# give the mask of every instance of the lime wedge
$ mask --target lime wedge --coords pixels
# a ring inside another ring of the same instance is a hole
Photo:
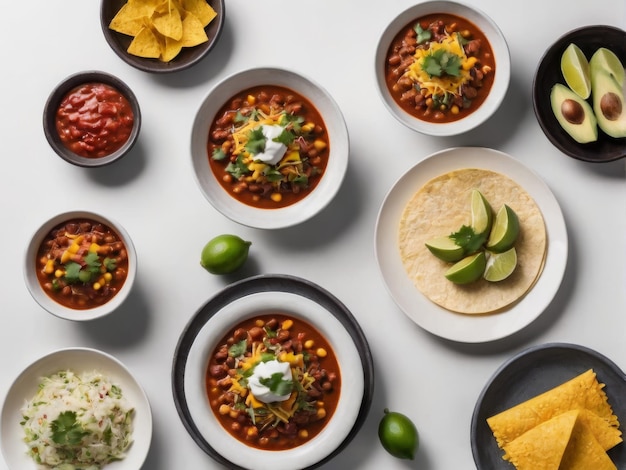
[[[493,216],[493,211],[489,203],[479,190],[473,188],[471,195],[471,227],[477,235],[488,235],[491,228]]]
[[[445,277],[449,280],[457,284],[465,284],[473,282],[480,278],[483,274],[486,267],[486,256],[484,251],[479,252],[466,257],[456,263],[445,272]]]
[[[426,246],[433,255],[442,260],[448,262],[456,262],[463,258],[464,254],[464,249],[455,243],[455,241],[448,236],[441,236],[428,240],[425,244]]]
[[[486,268],[483,275],[484,279],[491,282],[496,282],[504,280],[513,273],[517,265],[517,255],[514,247],[502,253],[496,253],[488,252],[487,259]]]
[[[601,69],[605,70],[614,77],[618,84],[623,85],[626,77],[626,74],[624,66],[614,52],[607,48],[601,47],[594,53],[589,62],[591,69]]]
[[[486,244],[486,248],[491,251],[498,253],[504,252],[512,247],[517,239],[520,229],[518,216],[508,205],[504,204],[500,209],[496,215],[492,230]]]
[[[569,88],[582,98],[587,99],[591,94],[590,71],[590,66],[586,57],[579,47],[571,42],[564,52],[561,58],[561,70],[564,78]]]

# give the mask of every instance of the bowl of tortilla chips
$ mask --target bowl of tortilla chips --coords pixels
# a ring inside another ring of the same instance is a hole
[[[140,70],[153,73],[169,73],[186,69],[200,62],[213,48],[219,39],[224,21],[224,0],[102,0],[100,14],[101,26],[105,39],[116,54],[126,63]]]

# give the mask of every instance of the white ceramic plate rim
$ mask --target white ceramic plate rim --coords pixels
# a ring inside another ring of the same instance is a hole
[[[504,338],[522,329],[538,317],[551,302],[561,283],[565,270],[568,251],[568,241],[565,223],[559,204],[546,184],[537,174],[509,155],[492,149],[477,147],[457,147],[434,153],[417,164],[398,179],[386,196],[378,214],[375,233],[375,256],[388,292],[403,312],[422,328],[440,337],[459,342],[478,343]],[[491,170],[508,176],[522,186],[533,198],[540,208],[546,225],[548,244],[544,269],[534,287],[513,307],[503,312],[489,315],[464,315],[449,311],[433,303],[418,290],[406,273],[400,257],[397,233],[402,211],[413,194],[429,180],[444,173],[463,168],[479,168]]]
[[[288,227],[301,223],[319,212],[329,204],[340,188],[347,170],[349,151],[349,138],[347,128],[341,110],[327,91],[310,79],[291,71],[274,68],[257,68],[234,73],[221,81],[210,90],[196,113],[191,134],[191,157],[196,181],[205,198],[220,212],[231,220],[247,226],[263,229],[275,229]],[[250,87],[265,84],[281,86],[294,90],[310,100],[321,114],[329,136],[330,146],[330,153],[326,170],[314,190],[298,203],[279,209],[258,209],[239,202],[226,192],[215,178],[209,165],[207,150],[208,132],[215,115],[228,99],[240,91]]]
[[[188,409],[200,434],[215,451],[234,464],[247,469],[253,461],[255,470],[291,470],[296,462],[301,469],[312,466],[332,453],[348,436],[358,416],[364,391],[364,377],[359,353],[350,335],[335,316],[313,300],[288,292],[258,292],[241,297],[218,310],[198,333],[189,351],[184,374],[184,387]],[[209,358],[217,342],[237,322],[263,313],[281,311],[310,323],[328,340],[338,359],[342,384],[342,389],[337,407],[329,423],[322,432],[308,443],[293,449],[277,452],[260,450],[243,445],[224,430],[216,419],[208,402],[205,386],[205,374]]]
[[[375,74],[378,85],[378,90],[384,104],[392,115],[400,122],[409,128],[422,133],[435,136],[446,136],[457,135],[468,131],[476,127],[485,121],[497,110],[504,99],[508,89],[510,80],[510,55],[507,42],[502,32],[495,22],[485,13],[477,8],[450,1],[427,1],[412,6],[403,11],[390,22],[384,30],[379,41],[375,55]],[[467,19],[480,28],[489,40],[496,60],[496,73],[493,85],[488,96],[479,108],[467,117],[461,120],[449,123],[433,124],[418,119],[410,115],[397,104],[389,92],[385,77],[385,61],[389,45],[398,32],[410,22],[425,15],[444,12],[456,15]]]
[[[21,439],[23,434],[20,423],[22,417],[20,410],[26,400],[35,395],[41,377],[50,375],[61,370],[70,369],[78,373],[97,370],[101,372],[121,387],[124,395],[135,409],[133,437],[134,441],[125,458],[107,465],[105,470],[137,470],[141,468],[148,454],[152,437],[152,417],[150,404],[144,391],[128,369],[118,360],[109,354],[90,348],[67,348],[52,352],[36,360],[24,369],[12,383],[2,406],[0,428],[0,444],[5,461],[11,470],[34,470],[38,468],[34,461],[26,454],[26,446]]]
[[[23,268],[24,276],[27,287],[32,297],[39,305],[50,313],[60,318],[76,321],[87,321],[102,317],[114,311],[126,300],[133,286],[137,270],[137,257],[135,248],[130,236],[121,224],[110,218],[89,211],[75,210],[56,215],[47,221],[35,231],[26,249]],[[129,260],[127,278],[119,292],[107,303],[92,309],[80,310],[73,309],[63,306],[52,299],[45,293],[40,284],[35,271],[35,265],[36,255],[40,245],[51,229],[62,222],[82,218],[86,218],[102,222],[117,232],[125,244]]]

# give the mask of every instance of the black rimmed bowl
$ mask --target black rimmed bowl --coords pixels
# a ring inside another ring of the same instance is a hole
[[[486,420],[494,415],[555,387],[592,368],[597,375],[598,381],[604,384],[609,403],[621,423],[626,422],[626,374],[611,360],[597,351],[581,345],[564,343],[546,343],[525,349],[509,359],[500,366],[489,380],[478,398],[471,420],[471,445],[474,461],[478,470],[509,470],[513,466],[502,458],[503,452],[499,448]],[[618,468],[626,468],[626,446],[621,444],[608,451],[609,456]]]
[[[175,405],[183,424],[196,444],[213,459],[231,469],[279,470],[316,468],[339,454],[356,435],[366,419],[372,401],[374,385],[373,361],[367,341],[353,315],[338,299],[321,287],[303,279],[287,275],[260,275],[231,284],[218,293],[199,309],[186,326],[179,339],[174,356],[172,372],[172,386]],[[287,450],[263,450],[246,445],[233,437],[221,426],[211,409],[206,390],[206,374],[208,363],[219,340],[242,320],[273,312],[282,312],[294,318],[295,323],[299,318],[312,326],[328,341],[337,359],[340,371],[341,387],[337,407],[320,433],[304,444]]]
[[[127,50],[133,38],[109,29],[109,23],[128,0],[102,0],[100,12],[101,29],[107,42],[116,55],[129,65],[143,71],[151,73],[171,73],[187,69],[200,62],[215,46],[221,34],[223,28],[225,9],[224,0],[208,0],[208,3],[218,15],[204,28],[209,41],[193,47],[185,48],[172,60],[168,62],[163,62],[157,59],[139,57],[128,53]]]
[[[571,31],[562,36],[549,47],[541,59],[535,74],[533,85],[532,98],[535,115],[543,132],[551,143],[564,154],[579,160],[594,163],[610,162],[626,157],[626,138],[614,138],[607,135],[598,128],[598,141],[582,144],[576,142],[559,124],[551,108],[550,95],[552,87],[557,83],[566,84],[560,69],[561,56],[570,43],[576,44],[589,60],[597,48],[604,47],[610,49],[617,55],[623,65],[626,65],[626,31],[611,26],[601,25],[594,25],[579,28]]]
[[[77,166],[90,168],[106,166],[122,158],[134,147],[139,135],[142,121],[140,106],[135,94],[125,82],[110,73],[94,70],[89,70],[75,73],[67,77],[56,86],[49,96],[45,104],[43,114],[43,126],[45,137],[52,148],[61,158],[70,163]],[[79,87],[92,84],[100,84],[110,87],[117,93],[124,97],[132,115],[132,127],[125,142],[104,156],[87,156],[77,153],[64,143],[57,129],[57,113],[65,97]]]

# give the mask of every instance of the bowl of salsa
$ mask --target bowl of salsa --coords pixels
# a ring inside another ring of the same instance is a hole
[[[449,136],[464,133],[483,123],[497,110],[506,95],[510,79],[510,58],[507,43],[500,29],[484,12],[459,3],[447,1],[429,1],[412,6],[398,14],[384,30],[377,46],[375,57],[375,73],[379,91],[384,104],[389,111],[399,122],[420,133],[436,136]]]
[[[337,193],[343,181],[347,167],[349,148],[347,128],[341,111],[332,97],[324,88],[307,78],[294,72],[275,68],[256,68],[242,71],[227,77],[210,90],[198,110],[192,127],[191,146],[192,163],[199,188],[211,204],[224,215],[241,224],[257,228],[274,229],[295,225],[311,218],[327,206]]]
[[[110,74],[99,71],[83,71],[71,75],[58,84],[51,93],[44,107],[43,126],[46,138],[53,150],[68,163],[83,167],[99,167],[113,163],[128,153],[136,143],[141,127],[141,110],[137,99],[132,90],[120,79]]]
[[[52,314],[61,318],[78,321],[90,320],[104,316],[116,310],[129,295],[136,275],[137,257],[133,243],[127,231],[118,223],[107,217],[88,211],[77,210],[59,214],[49,219],[36,230],[27,248],[24,260],[24,272],[26,284],[33,298],[39,305]]]

